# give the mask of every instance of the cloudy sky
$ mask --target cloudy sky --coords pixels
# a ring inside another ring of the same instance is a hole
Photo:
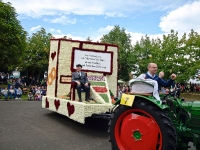
[[[99,40],[103,35],[108,33],[112,29],[115,24],[125,28],[127,33],[131,33],[132,43],[134,44],[136,40],[140,40],[142,36],[146,34],[154,38],[158,37],[162,37],[163,34],[167,34],[172,29],[178,31],[180,36],[185,32],[188,33],[192,29],[200,33],[200,1],[190,0],[58,0],[3,0],[3,2],[11,2],[13,7],[15,7],[18,14],[18,18],[25,29],[30,35],[38,30],[42,27],[46,29],[46,31],[52,33],[56,37],[61,37],[66,36],[76,40],[85,40],[89,36],[94,41]]]

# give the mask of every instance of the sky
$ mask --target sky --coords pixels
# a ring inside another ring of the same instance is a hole
[[[59,38],[66,36],[75,40],[85,40],[89,36],[94,42],[99,41],[102,36],[109,33],[115,25],[125,28],[127,33],[131,34],[132,45],[143,36],[147,35],[153,38],[162,38],[163,34],[168,34],[172,28],[173,30],[178,31],[180,38],[185,33],[189,33],[193,29],[195,31],[200,33],[200,0],[128,0],[58,0],[3,0],[3,2],[10,2],[18,14],[18,17],[24,29],[31,35],[43,27],[47,32],[52,34],[54,37]]]

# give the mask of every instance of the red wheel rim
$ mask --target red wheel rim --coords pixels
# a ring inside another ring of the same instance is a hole
[[[131,149],[125,144],[124,144],[123,140],[120,135],[124,133],[125,132],[122,128],[121,130],[122,124],[122,122],[126,120],[127,121],[126,117],[129,115],[134,114],[138,114],[136,115],[148,117],[148,119],[151,119],[154,123],[158,131],[158,136],[156,140],[156,150],[161,150],[162,148],[162,134],[160,128],[155,120],[151,115],[146,112],[142,110],[136,109],[131,109],[129,110],[128,110],[121,114],[117,121],[114,129],[115,137],[116,142],[119,149],[122,150],[126,150]],[[132,142],[128,144],[132,144],[133,146],[133,142]],[[142,148],[139,149],[142,150]]]

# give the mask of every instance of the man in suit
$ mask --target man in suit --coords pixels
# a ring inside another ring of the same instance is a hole
[[[156,80],[158,83],[158,87],[159,85],[158,89],[161,90],[161,87],[169,87],[173,85],[174,83],[175,78],[176,80],[176,75],[174,74],[171,75],[171,79],[170,79],[166,81],[162,79],[164,76],[164,72],[161,71],[158,76],[157,74],[156,76],[156,73],[158,69],[157,65],[154,63],[149,63],[148,66],[148,71],[145,75],[145,78],[148,79]]]
[[[77,64],[76,67],[76,72],[73,72],[72,75],[72,82],[76,82],[77,84],[77,86],[76,87],[79,98],[79,102],[82,102],[81,95],[81,88],[83,88],[84,89],[86,94],[86,99],[84,100],[89,101],[89,97],[90,89],[86,73],[82,72],[81,69],[82,71],[82,66],[81,64]]]

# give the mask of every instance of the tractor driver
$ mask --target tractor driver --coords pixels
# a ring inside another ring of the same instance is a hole
[[[176,75],[174,74],[171,75],[171,79],[170,79],[166,81],[162,79],[164,76],[164,72],[162,71],[158,74],[160,75],[156,75],[158,67],[157,68],[157,64],[153,63],[149,63],[147,67],[148,69],[148,71],[145,75],[145,79],[149,79],[156,80],[158,83],[158,88],[160,92],[162,86],[163,87],[169,87],[173,85],[174,83],[175,78],[176,80]]]

